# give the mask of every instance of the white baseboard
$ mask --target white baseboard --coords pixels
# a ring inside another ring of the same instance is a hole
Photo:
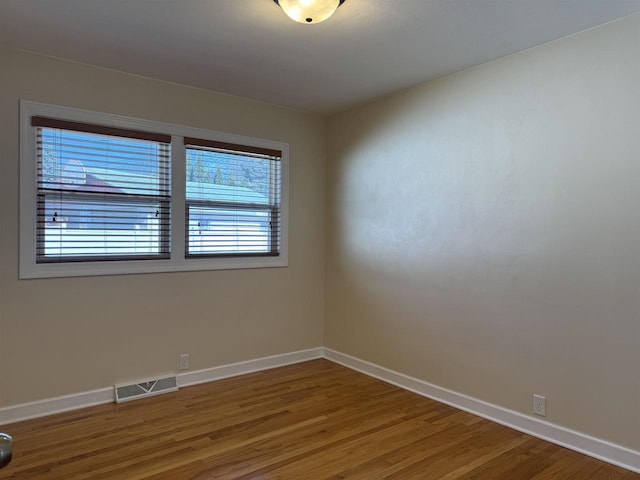
[[[98,405],[113,402],[114,398],[114,389],[112,386],[98,389],[6,407],[0,409],[0,425],[4,425],[50,415]],[[177,374],[179,388],[222,379],[297,363],[322,357],[322,347],[282,354],[191,372]]]
[[[274,368],[320,358],[324,358],[383,381],[517,430],[635,472],[640,473],[640,452],[600,439],[533,417],[470,397],[391,370],[323,346],[306,350],[277,355],[196,371],[177,374],[178,386],[184,387]],[[4,425],[82,408],[113,402],[114,398],[113,386],[100,389],[6,407],[0,409],[0,425]]]
[[[635,472],[640,473],[640,452],[610,442],[508,409],[482,401],[394,371],[340,352],[324,347],[323,357],[336,363],[407,390],[479,416],[519,431]]]
[[[26,403],[0,408],[0,425],[8,424],[31,419],[93,406],[108,403],[114,401],[114,391],[113,387],[107,387],[95,390],[83,392]]]
[[[258,359],[220,366],[202,370],[177,374],[179,387],[185,387],[250,373],[284,366],[315,359],[322,358],[323,351],[321,347],[311,349],[265,357]]]

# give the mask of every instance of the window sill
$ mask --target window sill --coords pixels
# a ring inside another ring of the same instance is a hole
[[[276,257],[217,258],[198,259],[125,261],[42,264],[34,264],[27,268],[22,268],[20,272],[20,279],[76,277],[157,273],[241,269],[268,268],[288,267],[288,261],[285,256],[281,255]]]

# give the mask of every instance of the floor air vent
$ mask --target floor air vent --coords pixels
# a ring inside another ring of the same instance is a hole
[[[173,376],[164,378],[152,380],[134,384],[115,386],[115,395],[116,403],[120,403],[128,401],[170,392],[178,391],[177,376]]]

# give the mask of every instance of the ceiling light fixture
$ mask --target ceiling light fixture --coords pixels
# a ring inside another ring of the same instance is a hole
[[[275,3],[279,5],[288,16],[295,21],[300,23],[311,24],[319,23],[329,18],[345,0],[274,0]]]

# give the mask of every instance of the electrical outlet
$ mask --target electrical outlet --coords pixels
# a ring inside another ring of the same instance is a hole
[[[546,397],[538,394],[533,394],[533,413],[537,415],[546,416]]]
[[[179,356],[179,360],[180,370],[185,370],[189,369],[189,354],[182,354]]]

